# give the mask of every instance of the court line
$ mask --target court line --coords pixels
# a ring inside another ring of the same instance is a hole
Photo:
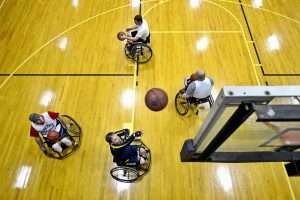
[[[136,108],[135,110],[136,104],[136,100],[137,94],[136,96],[137,84],[137,72],[136,74],[138,65],[137,63],[134,67],[134,72],[135,72],[133,76],[133,86],[132,84],[133,88],[132,86],[133,94],[133,100],[134,100],[132,108],[131,117],[131,122],[132,132],[134,129],[135,118],[135,114]]]
[[[249,30],[251,39],[253,40],[253,44],[256,55],[259,62],[260,64],[261,62],[261,60],[259,56],[258,50],[252,36],[251,30],[248,24],[246,16],[244,11],[243,6],[248,7],[254,9],[252,5],[244,3],[240,0],[239,1],[239,2],[240,3],[227,0],[218,0],[224,2],[233,4],[240,5],[243,11],[243,14],[246,20],[247,26]],[[284,15],[280,13],[267,9],[263,8],[254,8],[261,11],[270,13],[274,15],[282,17],[286,19],[294,22],[300,25],[300,21],[292,18],[286,15]],[[292,73],[284,74],[267,74],[263,72],[263,76],[296,76],[300,76],[300,74],[290,74]]]
[[[256,70],[255,65],[255,64],[251,55],[251,52],[249,47],[248,44],[245,32],[241,23],[235,15],[229,10],[223,6],[217,3],[213,2],[209,0],[202,0],[205,2],[209,3],[218,7],[222,9],[233,17],[236,22],[237,22],[240,27],[242,33],[242,37],[243,36],[246,47],[247,50],[249,55],[253,70],[256,81],[258,85],[261,85],[261,83]]]
[[[6,1],[7,0],[3,0],[0,6],[0,10],[1,10],[3,6]]]
[[[260,66],[261,71],[264,77],[265,76],[300,76],[300,74],[277,74],[269,73],[265,73],[263,66]]]
[[[236,33],[241,33],[241,31],[239,30],[227,30],[229,31],[225,30],[189,30],[185,31],[177,30],[172,30],[168,31],[151,31],[151,34],[190,34],[207,33],[216,34],[220,33],[222,34],[231,33],[229,34]]]
[[[252,33],[250,26],[248,22],[248,20],[246,14],[244,10],[244,8],[242,4],[240,4],[240,7],[242,11],[243,16],[245,20],[248,31],[250,35],[252,45],[253,45],[257,59],[259,64],[262,65],[260,57],[258,51],[258,47],[257,49],[256,44],[253,36]],[[239,0],[240,3],[242,3],[242,0]]]
[[[72,30],[98,17],[115,11],[131,6],[131,4],[127,4],[118,7],[107,10],[97,14],[79,22],[60,33],[49,40],[48,41],[33,52],[22,62],[18,65],[14,71],[10,73],[10,75],[0,84],[0,88],[1,90],[4,86],[13,75],[14,74],[26,63],[33,57],[43,49],[51,43],[63,35]],[[158,0],[147,0],[149,1],[145,1],[144,3],[155,2]]]
[[[277,74],[269,73],[271,74],[267,73],[262,74],[265,76],[286,76],[290,77],[294,76],[298,77],[296,76],[300,76],[300,74],[296,73],[298,74],[287,74],[289,73],[283,74]]]
[[[296,199],[292,185],[291,185],[289,177],[285,167],[285,164],[282,162],[281,161],[281,165],[283,169],[287,182],[290,192],[291,192],[292,200],[296,200]]]
[[[300,25],[300,21],[288,16],[275,11],[269,10],[271,9],[261,8],[255,8],[255,9],[270,13],[284,18],[288,20],[292,21]],[[254,9],[252,5],[244,3],[240,3],[228,0],[217,0],[220,1],[233,4],[239,4],[237,5],[242,4],[244,6],[249,7],[253,9]]]
[[[73,73],[62,73],[58,74],[52,73],[54,74],[35,73],[25,74],[27,73],[21,73],[17,74],[13,74],[13,76],[20,77],[34,77],[41,76],[52,77],[50,76],[64,77],[75,76],[73,77],[88,76],[90,77],[93,76],[97,77],[102,76],[134,76],[134,74],[119,74],[101,73],[83,73],[79,74]],[[8,76],[11,74],[7,73],[2,73],[0,76]]]
[[[142,15],[145,16],[155,8],[162,4],[166,3],[170,0],[162,0],[160,1],[151,7],[146,11],[144,11],[146,12]]]
[[[134,68],[133,85],[133,96],[134,102],[132,107],[131,120],[131,126],[133,130],[134,128],[135,120],[136,104],[135,105],[136,99],[136,92],[138,83],[137,80],[138,75],[139,71],[139,65],[137,62],[135,66],[134,64]],[[155,4],[146,11],[145,12],[143,15],[144,18],[151,10],[152,10],[160,5],[169,1],[170,0],[166,0],[164,1],[159,1],[159,2]],[[142,5],[141,2],[143,0],[140,0],[140,5]],[[142,8],[139,9],[142,10]]]

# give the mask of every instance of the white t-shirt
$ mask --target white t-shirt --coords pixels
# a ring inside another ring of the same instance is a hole
[[[196,80],[191,83],[190,84],[188,87],[186,92],[188,96],[191,96],[200,99],[208,97],[210,94],[211,96],[211,91],[213,86],[210,79],[206,78],[202,81]]]
[[[33,123],[31,123],[31,126],[37,131],[41,133],[42,133],[43,136],[47,136],[47,133],[50,131],[54,131],[59,132],[61,128],[61,125],[57,123],[57,121],[56,119],[52,119],[49,115],[48,112],[46,112],[41,115],[44,117],[45,123],[41,125]]]
[[[149,35],[149,29],[147,21],[144,19],[143,18],[143,23],[137,27],[137,32],[136,37],[138,38],[142,38],[140,39],[146,40]]]

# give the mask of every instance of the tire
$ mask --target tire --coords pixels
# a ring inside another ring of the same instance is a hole
[[[190,106],[187,100],[187,99],[182,96],[184,92],[183,88],[182,90],[181,90],[176,94],[175,99],[175,107],[178,114],[183,116],[187,114],[189,110],[189,106]]]
[[[140,64],[144,64],[148,62],[149,62],[152,57],[152,49],[146,44],[141,43],[143,44],[138,44],[133,47],[132,50],[133,53],[131,54],[135,55],[134,58],[135,61]]]
[[[136,169],[129,167],[125,167],[126,166],[122,167],[116,167],[111,170],[110,173],[113,178],[118,181],[128,183],[134,182],[138,179],[139,175],[139,173]]]

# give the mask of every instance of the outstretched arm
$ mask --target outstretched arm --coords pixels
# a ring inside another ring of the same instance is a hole
[[[134,42],[138,40],[138,37],[124,36],[122,37],[126,39],[130,42]]]
[[[116,131],[115,134],[116,134],[120,137],[123,138],[124,136],[126,139],[129,135],[129,129],[121,129],[123,130]]]
[[[184,94],[185,97],[192,97],[196,89],[196,84],[192,82],[191,85],[190,83]]]
[[[136,29],[137,29],[137,25],[133,25],[133,26],[126,28],[126,32]]]

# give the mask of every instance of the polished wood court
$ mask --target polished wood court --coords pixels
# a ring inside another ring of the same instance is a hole
[[[244,164],[208,163],[180,163],[179,153],[185,139],[194,137],[208,112],[208,107],[200,111],[199,116],[191,114],[185,118],[180,116],[175,112],[174,99],[177,91],[183,87],[183,79],[200,67],[216,82],[213,92],[214,98],[224,85],[294,85],[300,83],[300,48],[297,44],[300,38],[300,0],[264,0],[261,7],[255,9],[251,0],[143,0],[142,11],[151,28],[151,44],[154,54],[151,62],[139,66],[138,73],[136,64],[126,59],[123,50],[123,44],[116,39],[116,33],[132,23],[134,15],[139,12],[139,8],[133,8],[130,0],[73,0],[65,1],[53,0],[49,1],[41,0],[34,1],[0,0],[0,122],[2,130],[0,134],[0,199],[175,199],[300,199],[299,187],[300,178],[289,178],[285,172],[283,163],[248,163]],[[54,160],[43,155],[29,135],[29,124],[28,115],[32,112],[44,112],[48,110],[55,111],[72,116],[81,126],[83,130],[82,145],[79,150],[65,160]],[[143,140],[152,150],[152,169],[140,182],[132,184],[119,183],[111,178],[109,171],[113,165],[109,148],[104,139],[105,133],[125,127],[144,130]],[[144,103],[144,96],[147,90],[154,87],[162,88],[168,93],[169,101],[168,105],[162,112],[153,112],[147,109]],[[124,96],[132,91],[136,96],[132,107],[124,105]]]

